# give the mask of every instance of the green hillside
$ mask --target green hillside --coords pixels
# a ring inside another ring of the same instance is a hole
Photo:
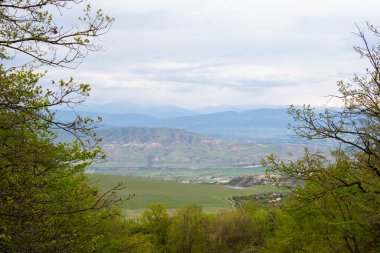
[[[126,214],[134,215],[139,213],[153,203],[163,203],[169,210],[178,208],[187,204],[193,203],[202,206],[206,212],[212,212],[221,209],[232,209],[232,203],[227,199],[232,196],[240,196],[281,190],[274,186],[256,186],[244,189],[236,189],[220,185],[208,184],[184,184],[176,182],[143,178],[138,178],[114,175],[96,174],[91,174],[90,177],[91,182],[99,186],[104,190],[109,189],[119,182],[123,182],[127,188],[118,194],[123,198],[127,198],[129,194],[136,194],[133,198],[121,204],[121,207]]]

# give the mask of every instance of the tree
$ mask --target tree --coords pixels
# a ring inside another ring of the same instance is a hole
[[[114,204],[119,201],[114,192],[122,187],[118,185],[103,194],[95,187],[89,185],[84,168],[103,155],[98,145],[100,140],[93,131],[94,120],[78,117],[72,122],[61,122],[56,120],[53,107],[59,105],[73,106],[84,101],[90,90],[89,84],[78,84],[72,80],[53,82],[47,89],[38,84],[40,79],[45,74],[36,72],[37,65],[69,66],[77,63],[90,51],[99,49],[94,40],[109,29],[112,19],[97,11],[93,16],[89,5],[84,9],[84,14],[79,20],[82,25],[66,27],[55,22],[54,15],[49,12],[54,8],[60,12],[86,1],[76,0],[6,0],[0,2],[0,72],[0,252],[98,252],[121,251],[125,248],[120,237],[124,225]],[[34,59],[34,63],[19,67],[9,66],[16,53],[22,53]],[[57,143],[55,129],[60,129],[74,134],[77,138],[73,143]]]
[[[233,211],[223,211],[213,216],[209,216],[207,225],[205,235],[207,241],[206,252],[253,252],[258,245],[258,238],[262,236],[263,232],[259,227],[254,218],[249,214],[241,210],[235,210]]]
[[[294,128],[295,132],[302,137],[309,139],[334,139],[339,146],[328,158],[321,153],[311,153],[307,151],[304,157],[295,162],[286,163],[271,155],[264,163],[269,168],[269,173],[280,173],[286,177],[304,181],[306,185],[293,188],[293,200],[286,207],[292,210],[296,225],[307,224],[314,229],[307,230],[318,237],[318,241],[324,241],[323,247],[317,245],[311,252],[317,248],[322,251],[357,252],[377,252],[380,248],[380,243],[378,239],[380,235],[380,217],[378,212],[380,205],[380,74],[380,43],[376,46],[370,45],[363,31],[359,29],[357,36],[361,39],[363,46],[354,48],[361,57],[367,59],[370,65],[363,76],[355,75],[349,83],[338,81],[340,95],[332,97],[339,99],[343,102],[343,108],[339,109],[327,108],[323,113],[318,113],[310,106],[304,106],[301,110],[293,106],[288,110],[295,120]],[[374,26],[368,25],[369,30],[375,38],[380,38],[380,31]],[[294,233],[306,232],[298,227],[298,232],[294,229]],[[315,219],[309,219],[312,213]],[[299,250],[307,251],[306,247]]]
[[[185,253],[198,252],[202,252],[203,247],[204,243],[204,226],[205,216],[200,207],[196,205],[189,205],[183,207],[176,212],[171,221],[169,229],[169,252],[181,252]]]
[[[96,248],[91,239],[99,235],[95,228],[99,226],[104,226],[105,221],[116,219],[118,215],[113,205],[117,199],[112,191],[100,194],[96,188],[89,185],[83,169],[91,162],[86,161],[95,154],[82,149],[78,143],[68,144],[54,144],[50,138],[43,138],[23,125],[7,129],[0,129],[0,183],[1,187],[0,198],[0,239],[0,248],[7,252],[43,252],[55,249],[61,253],[64,249],[78,247]],[[2,122],[13,122],[12,115],[1,113]]]
[[[101,46],[97,42],[98,37],[108,32],[114,19],[104,14],[100,9],[94,12],[87,0],[5,0],[0,2],[0,51],[2,84],[0,88],[0,108],[27,115],[29,120],[33,119],[39,128],[47,128],[43,123],[47,123],[51,130],[55,128],[62,129],[75,135],[79,139],[90,136],[93,142],[91,147],[95,147],[98,141],[91,130],[95,123],[91,119],[78,117],[72,122],[65,123],[56,121],[53,112],[49,109],[59,105],[72,107],[79,103],[84,102],[90,91],[90,86],[86,84],[78,84],[72,78],[67,81],[61,80],[52,82],[48,88],[44,89],[40,85],[36,85],[35,80],[41,78],[45,73],[35,74],[37,66],[48,65],[64,67],[74,67],[81,62],[88,52],[101,50]],[[84,7],[82,15],[76,19],[69,15],[72,21],[70,25],[58,23],[56,16],[67,15],[74,7],[78,8],[82,5]],[[12,65],[9,61],[18,55],[26,55],[33,61],[20,67],[4,67]]]
[[[370,68],[365,69],[366,74],[362,76],[354,75],[349,84],[338,80],[339,96],[332,96],[341,100],[344,106],[341,110],[326,109],[324,113],[317,114],[310,106],[306,106],[302,109],[296,109],[293,105],[289,111],[295,120],[296,126],[293,128],[299,136],[310,139],[333,139],[339,142],[342,146],[341,148],[350,153],[351,160],[358,166],[370,173],[375,178],[380,178],[380,73],[380,43],[376,46],[371,46],[365,36],[364,31],[360,30],[356,34],[362,41],[363,46],[353,47],[362,58],[366,58],[370,64]],[[348,181],[341,178],[340,185],[350,187],[357,186],[364,192],[366,187],[370,187],[370,184],[366,184],[366,180],[357,179],[357,180]],[[368,24],[368,28],[375,38],[380,37],[380,31],[374,26]],[[297,125],[298,122],[304,125]]]
[[[169,224],[169,215],[164,205],[160,204],[151,204],[148,209],[143,212],[140,219],[141,224],[147,234],[152,234],[154,237],[154,242],[158,247],[162,247],[166,246],[168,240],[167,236]]]
[[[68,15],[67,11],[74,7],[78,8],[80,4],[88,2],[87,0],[4,0],[0,2],[0,47],[1,59],[9,59],[15,56],[15,53],[20,52],[27,55],[40,63],[58,66],[75,66],[86,56],[89,51],[97,51],[102,48],[96,43],[98,37],[108,32],[113,19],[105,14],[100,10],[93,12],[90,4],[85,5],[82,14],[77,20],[73,19],[71,25],[58,23],[56,16],[61,15]]]

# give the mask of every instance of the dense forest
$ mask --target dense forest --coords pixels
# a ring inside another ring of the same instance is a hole
[[[69,25],[60,24],[54,17],[54,11],[62,12],[75,8],[82,9],[85,0],[6,0],[0,2],[0,177],[0,252],[362,252],[380,252],[380,246],[380,65],[380,29],[369,24],[367,28],[372,36],[369,40],[359,28],[356,34],[362,41],[361,46],[355,47],[357,54],[368,61],[370,67],[361,75],[354,75],[349,83],[338,81],[340,94],[334,98],[342,100],[342,109],[329,109],[316,113],[311,106],[290,107],[289,112],[294,120],[294,130],[299,136],[309,139],[334,139],[342,145],[328,157],[306,150],[303,157],[296,161],[283,161],[274,156],[268,157],[261,162],[268,168],[268,175],[282,174],[272,180],[293,179],[306,183],[295,187],[289,187],[286,199],[265,204],[256,201],[246,202],[238,209],[211,214],[204,213],[198,205],[187,205],[173,213],[168,213],[163,205],[153,203],[139,218],[123,217],[117,204],[128,199],[119,199],[117,192],[125,186],[119,184],[110,189],[103,191],[91,185],[85,173],[85,168],[95,161],[105,157],[99,146],[100,140],[94,130],[98,120],[78,116],[71,122],[62,122],[56,119],[54,111],[57,105],[72,107],[83,102],[90,93],[90,85],[77,82],[73,79],[52,81],[49,85],[41,81],[46,74],[43,68],[48,66],[63,67],[73,67],[84,59],[87,53],[100,50],[97,37],[106,34],[114,20],[101,11],[93,10],[90,5],[85,5],[81,17]],[[71,143],[57,143],[57,130],[66,132],[75,137]],[[28,60],[21,66],[17,60],[20,55]]]

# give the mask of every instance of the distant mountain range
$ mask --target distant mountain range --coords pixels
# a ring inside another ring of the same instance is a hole
[[[118,102],[103,104],[89,103],[81,104],[76,107],[77,111],[89,112],[101,114],[141,114],[149,116],[153,116],[160,119],[175,117],[188,116],[198,114],[199,112],[186,109],[174,106],[166,105],[168,106],[150,106],[134,104],[130,103]]]
[[[124,114],[96,113],[79,111],[79,115],[95,118],[100,115],[103,119],[101,125],[103,128],[122,127],[138,127],[182,129],[198,133],[206,134],[215,137],[229,140],[244,141],[253,141],[261,143],[271,143],[286,142],[291,143],[300,139],[291,138],[287,126],[291,121],[291,117],[287,114],[285,109],[257,109],[243,112],[228,111],[206,114],[198,114],[178,117],[160,118],[148,115],[132,113]],[[67,121],[71,120],[76,116],[70,111],[57,111],[57,117],[61,120]]]
[[[87,103],[76,105],[76,111],[93,112],[103,114],[141,114],[157,118],[162,119],[195,115],[200,114],[209,114],[213,113],[229,111],[242,112],[257,109],[269,108],[272,109],[283,109],[287,107],[281,106],[267,106],[239,106],[229,105],[211,106],[203,108],[195,109],[186,109],[171,105],[144,105],[125,102],[112,102],[110,103],[101,104],[97,103]]]

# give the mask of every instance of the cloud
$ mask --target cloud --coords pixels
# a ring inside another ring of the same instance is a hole
[[[272,104],[280,105],[310,103],[322,106],[326,100],[325,95],[337,93],[335,85],[336,80],[348,78],[353,73],[364,69],[363,64],[352,50],[352,46],[360,42],[352,33],[357,22],[362,28],[366,20],[380,25],[380,19],[376,10],[377,2],[372,0],[356,1],[298,1],[294,0],[282,1],[271,0],[267,1],[239,0],[234,1],[200,0],[187,1],[151,0],[114,0],[104,1],[96,0],[93,4],[116,18],[113,28],[104,39],[106,51],[90,55],[80,67],[73,71],[53,69],[50,73],[52,77],[65,76],[73,76],[80,80],[91,83],[93,87],[93,95],[91,100],[100,102],[115,101],[136,102],[150,104],[170,104],[191,108],[225,104],[230,105],[239,105]]]

